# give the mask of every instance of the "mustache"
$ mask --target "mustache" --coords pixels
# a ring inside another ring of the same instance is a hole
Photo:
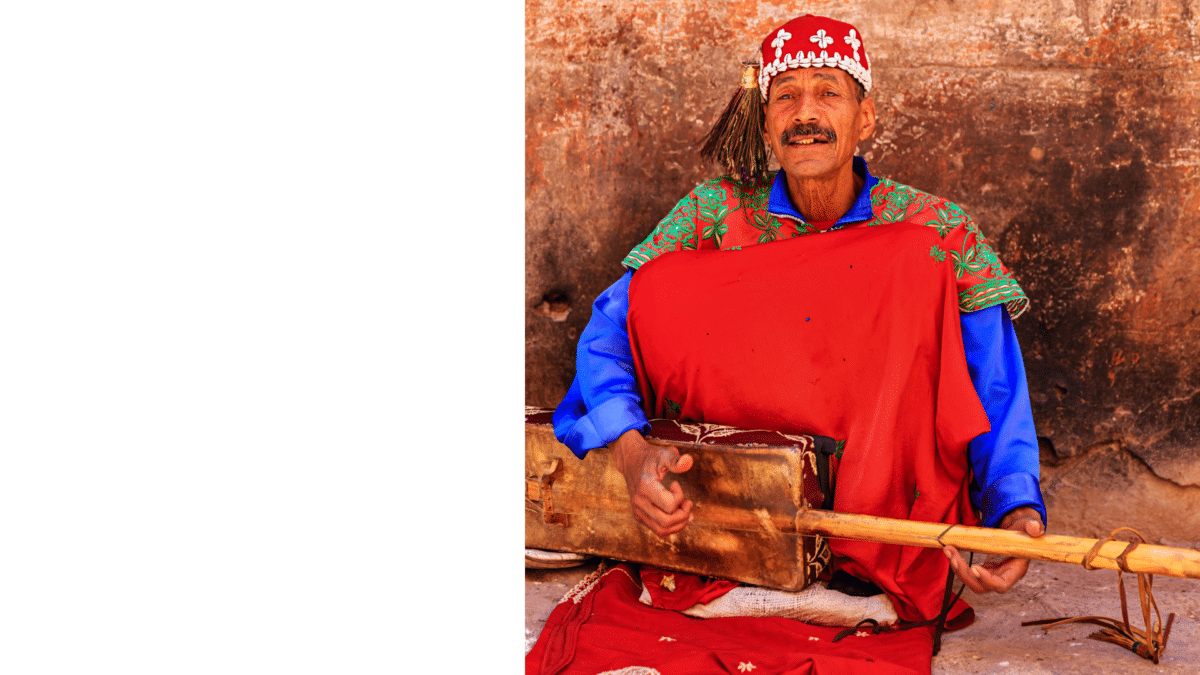
[[[780,140],[782,145],[787,145],[793,138],[801,136],[820,136],[830,143],[837,141],[837,134],[835,130],[810,123],[811,124],[797,124],[781,133]]]

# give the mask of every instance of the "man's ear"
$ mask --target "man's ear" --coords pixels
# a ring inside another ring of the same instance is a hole
[[[876,111],[874,99],[868,96],[864,98],[860,105],[861,126],[858,140],[861,141],[865,140],[873,134],[876,122]]]

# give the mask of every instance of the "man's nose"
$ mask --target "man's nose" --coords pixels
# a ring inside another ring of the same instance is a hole
[[[794,117],[795,121],[805,123],[817,120],[817,98],[814,94],[805,93],[800,95],[794,111]]]

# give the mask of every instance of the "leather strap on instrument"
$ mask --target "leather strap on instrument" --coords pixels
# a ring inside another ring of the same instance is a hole
[[[832,437],[815,435],[813,437],[819,486],[824,497],[824,502],[820,505],[821,509],[828,510],[833,508],[834,500],[834,490],[831,477],[830,462],[830,457],[837,452],[837,442]]]
[[[1096,616],[1085,616],[1070,618],[1056,618],[1022,622],[1021,626],[1042,626],[1045,630],[1073,623],[1085,623],[1099,626],[1103,629],[1092,634],[1088,638],[1119,645],[1157,664],[1165,649],[1175,615],[1169,613],[1165,627],[1152,592],[1153,575],[1137,573],[1139,598],[1145,630],[1130,626],[1126,594],[1123,582],[1123,572],[1129,572],[1126,557],[1140,543],[1145,543],[1145,538],[1132,528],[1120,527],[1098,542],[1085,556],[1082,565],[1089,570],[1095,569],[1092,564],[1102,547],[1122,531],[1129,531],[1141,541],[1132,541],[1116,559],[1118,567],[1118,584],[1121,602],[1122,620]],[[1156,618],[1152,624],[1151,609]]]
[[[952,567],[948,572],[941,610],[938,616],[932,619],[916,622],[902,621],[894,626],[881,626],[875,619],[865,619],[854,626],[841,631],[830,641],[835,643],[848,636],[858,632],[864,627],[869,625],[873,633],[877,635],[887,630],[907,630],[924,626],[935,625],[932,655],[937,655],[940,650],[942,634],[947,631],[946,624],[950,610],[961,596],[966,586],[961,586],[957,594],[953,594],[953,582],[955,577]]]

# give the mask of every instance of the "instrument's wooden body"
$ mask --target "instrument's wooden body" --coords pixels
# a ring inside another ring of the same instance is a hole
[[[555,439],[552,427],[545,420],[526,424],[526,547],[590,554],[786,590],[799,590],[810,584],[828,559],[828,548],[820,536],[799,534],[795,521],[810,505],[807,499],[820,499],[812,437],[791,437],[792,446],[748,447],[744,445],[691,443],[651,438],[652,443],[674,446],[696,458],[692,470],[675,477],[693,504],[694,521],[679,533],[662,539],[634,521],[623,476],[614,468],[609,449],[593,450],[581,461]],[[712,427],[689,427],[704,435]]]
[[[900,520],[819,510],[823,495],[818,482],[813,437],[786,437],[791,444],[714,444],[650,438],[651,443],[672,445],[696,458],[692,470],[674,477],[693,504],[694,521],[679,533],[662,539],[634,521],[625,485],[606,448],[593,450],[581,461],[555,439],[547,411],[526,414],[526,547],[601,556],[785,590],[799,590],[811,583],[829,561],[828,537],[927,547],[954,546],[964,551],[1081,565],[1095,546],[1090,568],[1119,570],[1124,555],[1125,571],[1200,579],[1200,551],[1145,544],[1129,549],[1129,543],[1049,534],[1036,539],[1020,533],[984,528]],[[771,434],[683,424],[684,429],[698,437],[747,438],[736,434]]]

